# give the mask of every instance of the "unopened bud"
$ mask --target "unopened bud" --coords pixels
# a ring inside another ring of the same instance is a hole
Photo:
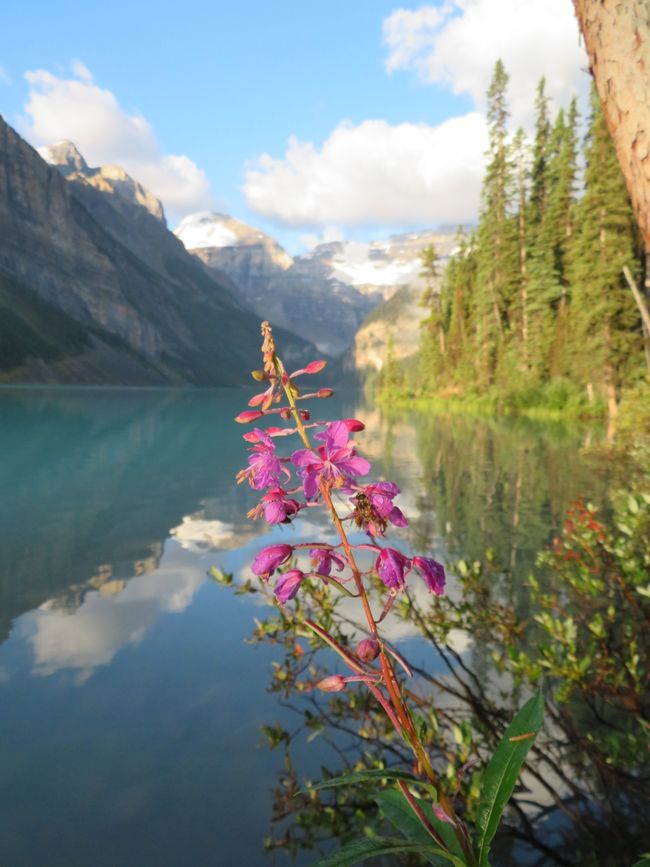
[[[363,661],[369,663],[375,660],[378,656],[380,652],[380,646],[377,640],[370,638],[364,639],[357,644],[356,653],[357,657]]]
[[[255,443],[260,442],[260,433],[259,429],[254,429],[256,430],[246,432],[242,435],[243,439],[249,442]]]
[[[300,410],[299,413],[301,420],[306,421],[310,420],[311,416],[310,411],[306,410]]]
[[[316,687],[322,691],[327,692],[338,692],[344,690],[346,685],[345,678],[340,675],[332,675],[325,678],[316,684]]]
[[[317,395],[320,398],[329,398],[334,394],[334,390],[331,388],[322,388],[318,390]]]
[[[261,370],[255,370],[251,371],[251,375],[254,380],[259,382],[264,381],[267,377],[265,371]]]
[[[264,412],[257,410],[250,410],[240,413],[236,418],[235,416],[235,421],[242,424],[249,423],[258,419],[264,416]]]
[[[348,418],[343,420],[349,432],[357,432],[365,430],[365,424],[361,421],[357,419],[352,418]]]
[[[289,420],[291,417],[291,411],[289,407],[283,407],[280,411],[280,417],[284,420]]]
[[[323,370],[326,366],[327,362],[323,360],[319,360],[308,363],[304,369],[307,374],[315,374]]]

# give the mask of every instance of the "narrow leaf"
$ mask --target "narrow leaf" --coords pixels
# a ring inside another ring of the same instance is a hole
[[[332,778],[333,779],[323,781],[310,787],[310,790],[317,790],[345,785],[351,785],[363,782],[382,780],[406,780],[412,782],[417,782],[417,778],[407,772],[397,770],[385,769],[373,769],[348,774]]]
[[[433,845],[411,842],[401,838],[387,838],[375,837],[352,842],[338,851],[327,856],[316,863],[314,867],[347,867],[377,856],[407,852],[422,854],[426,857],[430,855],[437,855],[446,856],[443,850]]]
[[[477,848],[479,867],[486,867],[489,849],[497,829],[506,805],[512,794],[521,768],[543,722],[544,703],[542,693],[538,692],[518,712],[499,743],[485,771],[476,824],[478,833]]]
[[[430,844],[434,841],[422,825],[408,803],[400,792],[394,789],[376,793],[374,798],[385,818],[399,830],[408,840],[415,840]],[[460,844],[454,832],[453,826],[440,820],[426,801],[418,799],[418,804],[425,814],[430,824],[444,841],[450,851],[444,857],[453,864],[464,867],[465,862]]]

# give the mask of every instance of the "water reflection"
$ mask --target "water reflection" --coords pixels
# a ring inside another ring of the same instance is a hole
[[[263,529],[241,521],[253,498],[232,480],[242,460],[241,443],[231,423],[242,399],[238,393],[11,389],[0,391],[0,635],[0,863],[20,867],[47,862],[55,867],[120,864],[147,867],[185,863],[261,863],[270,809],[268,790],[282,759],[261,749],[259,727],[269,716],[283,720],[284,713],[264,691],[271,654],[258,652],[244,643],[255,611],[245,598],[227,599],[206,576],[211,564],[239,571]]]
[[[212,564],[247,580],[247,565],[260,545],[287,537],[284,527],[271,530],[243,519],[256,497],[232,481],[243,460],[242,443],[230,420],[241,409],[242,395],[236,392],[171,392],[15,389],[0,391],[0,598],[0,792],[0,863],[23,867],[47,861],[52,867],[94,864],[158,867],[186,863],[260,863],[270,809],[269,792],[283,757],[257,750],[261,723],[291,724],[293,716],[265,692],[271,663],[281,655],[279,647],[257,648],[244,644],[256,616],[263,616],[263,599],[226,594],[206,577]],[[516,569],[523,569],[559,519],[567,501],[580,492],[599,497],[604,483],[579,456],[580,432],[453,419],[378,418],[370,416],[368,433],[359,438],[377,467],[402,485],[401,506],[415,518],[403,544],[440,555],[480,556],[488,543]],[[421,642],[414,624],[393,620],[390,634],[431,671],[441,671],[441,659]],[[327,747],[302,740],[294,752],[304,774],[318,775]],[[295,528],[302,539],[323,538],[321,519],[311,514]],[[474,653],[466,632],[458,630],[452,643],[458,653]],[[340,410],[343,415],[369,417],[351,395]],[[422,587],[416,597],[424,605],[428,597]]]

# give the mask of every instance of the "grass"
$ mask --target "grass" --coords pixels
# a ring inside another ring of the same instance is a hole
[[[589,419],[606,417],[607,411],[604,402],[597,398],[590,404],[579,387],[566,379],[556,379],[542,386],[508,390],[493,388],[483,393],[469,392],[465,394],[419,394],[405,391],[377,392],[376,400],[379,405],[428,411],[487,416],[522,416],[535,419],[552,421],[567,419]]]

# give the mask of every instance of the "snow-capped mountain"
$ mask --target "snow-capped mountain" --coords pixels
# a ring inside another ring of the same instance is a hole
[[[429,231],[400,235],[369,243],[338,241],[319,245],[311,251],[293,258],[272,238],[261,231],[223,214],[204,212],[186,217],[174,232],[188,250],[209,266],[226,273],[241,290],[243,299],[259,316],[272,319],[313,342],[323,351],[335,355],[341,354],[352,345],[356,333],[370,312],[401,288],[416,283],[421,268],[420,252],[433,243],[441,256],[447,256],[454,246],[454,232]]]

